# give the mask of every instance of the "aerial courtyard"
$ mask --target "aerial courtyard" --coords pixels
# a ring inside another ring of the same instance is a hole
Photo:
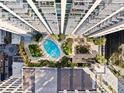
[[[92,38],[87,38],[82,35],[80,36],[76,36],[58,35],[54,35],[56,34],[50,35],[43,35],[45,36],[39,34],[39,36],[37,40],[37,35],[32,36],[31,42],[23,41],[21,41],[19,49],[20,49],[20,52],[19,52],[23,59],[26,65],[30,67],[34,66],[35,67],[39,66],[43,67],[44,66],[57,67],[61,66],[65,67],[76,66],[89,66],[93,63],[106,64],[106,60],[104,56],[102,56],[99,52],[99,46],[101,45],[105,45],[106,39],[104,38],[96,38],[98,39]],[[100,59],[102,60],[99,60]]]
[[[0,0],[0,93],[124,93],[124,0]]]

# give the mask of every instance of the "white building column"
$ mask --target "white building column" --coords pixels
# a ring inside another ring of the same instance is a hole
[[[67,0],[61,0],[61,33],[65,32],[64,31],[64,27],[65,19],[66,8],[66,4]]]
[[[43,17],[38,10],[36,6],[33,2],[32,0],[27,0],[28,3],[35,13],[39,18],[40,20],[44,25],[47,29],[50,34],[52,34],[52,32],[50,28],[46,22],[45,21]]]

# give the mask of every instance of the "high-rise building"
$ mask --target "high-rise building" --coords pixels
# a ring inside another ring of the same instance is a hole
[[[21,34],[29,34],[33,32],[33,31],[44,32],[50,34],[60,34],[58,33],[65,34],[78,34],[76,35],[83,34],[89,36],[96,37],[101,36],[115,32],[123,29],[124,17],[124,1],[122,0],[0,0],[0,12],[1,10],[0,19],[0,28],[14,33]]]
[[[97,93],[97,89],[104,92],[102,93],[109,93],[113,92],[124,93],[124,83],[119,81],[124,77],[123,71],[124,65],[124,53],[122,52],[124,47],[124,35],[124,0],[0,0],[0,82],[0,93],[31,93],[35,91],[41,92],[51,93],[51,91],[55,91],[59,93]],[[33,67],[37,66],[38,67],[42,66],[49,67],[57,67],[53,70],[49,68],[46,69],[42,68],[37,70],[34,68],[31,69],[25,68],[25,75],[26,76],[22,77],[22,69],[24,65]],[[76,69],[68,68],[63,67],[74,67],[76,65]],[[5,52],[8,56],[7,58],[3,53],[1,52]],[[96,77],[92,79],[91,73]],[[40,38],[37,40],[33,40],[34,36],[35,39]],[[61,34],[64,39],[62,41]],[[97,44],[101,42],[105,44]],[[49,77],[52,78],[54,79],[49,79]],[[60,38],[58,39],[54,37]],[[87,69],[83,68],[87,67]],[[54,87],[50,87],[54,85]],[[87,73],[91,72],[90,74]]]

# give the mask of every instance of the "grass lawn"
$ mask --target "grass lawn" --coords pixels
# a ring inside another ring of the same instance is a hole
[[[40,52],[42,52],[39,48],[37,44],[31,44],[30,46],[29,44],[29,49],[32,56],[35,57],[41,57],[42,55],[42,53]]]

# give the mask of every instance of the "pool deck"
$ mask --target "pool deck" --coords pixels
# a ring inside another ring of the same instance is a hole
[[[45,40],[42,40],[39,44],[40,48],[44,51],[45,55],[45,58],[52,61],[59,61],[64,55],[64,54],[60,46],[62,45],[55,39],[51,36],[49,36],[51,35],[47,36],[43,39]],[[53,41],[58,47],[60,51],[60,57],[56,59],[56,58],[51,57],[46,51],[43,46],[43,42],[44,43],[46,39],[49,39]]]

